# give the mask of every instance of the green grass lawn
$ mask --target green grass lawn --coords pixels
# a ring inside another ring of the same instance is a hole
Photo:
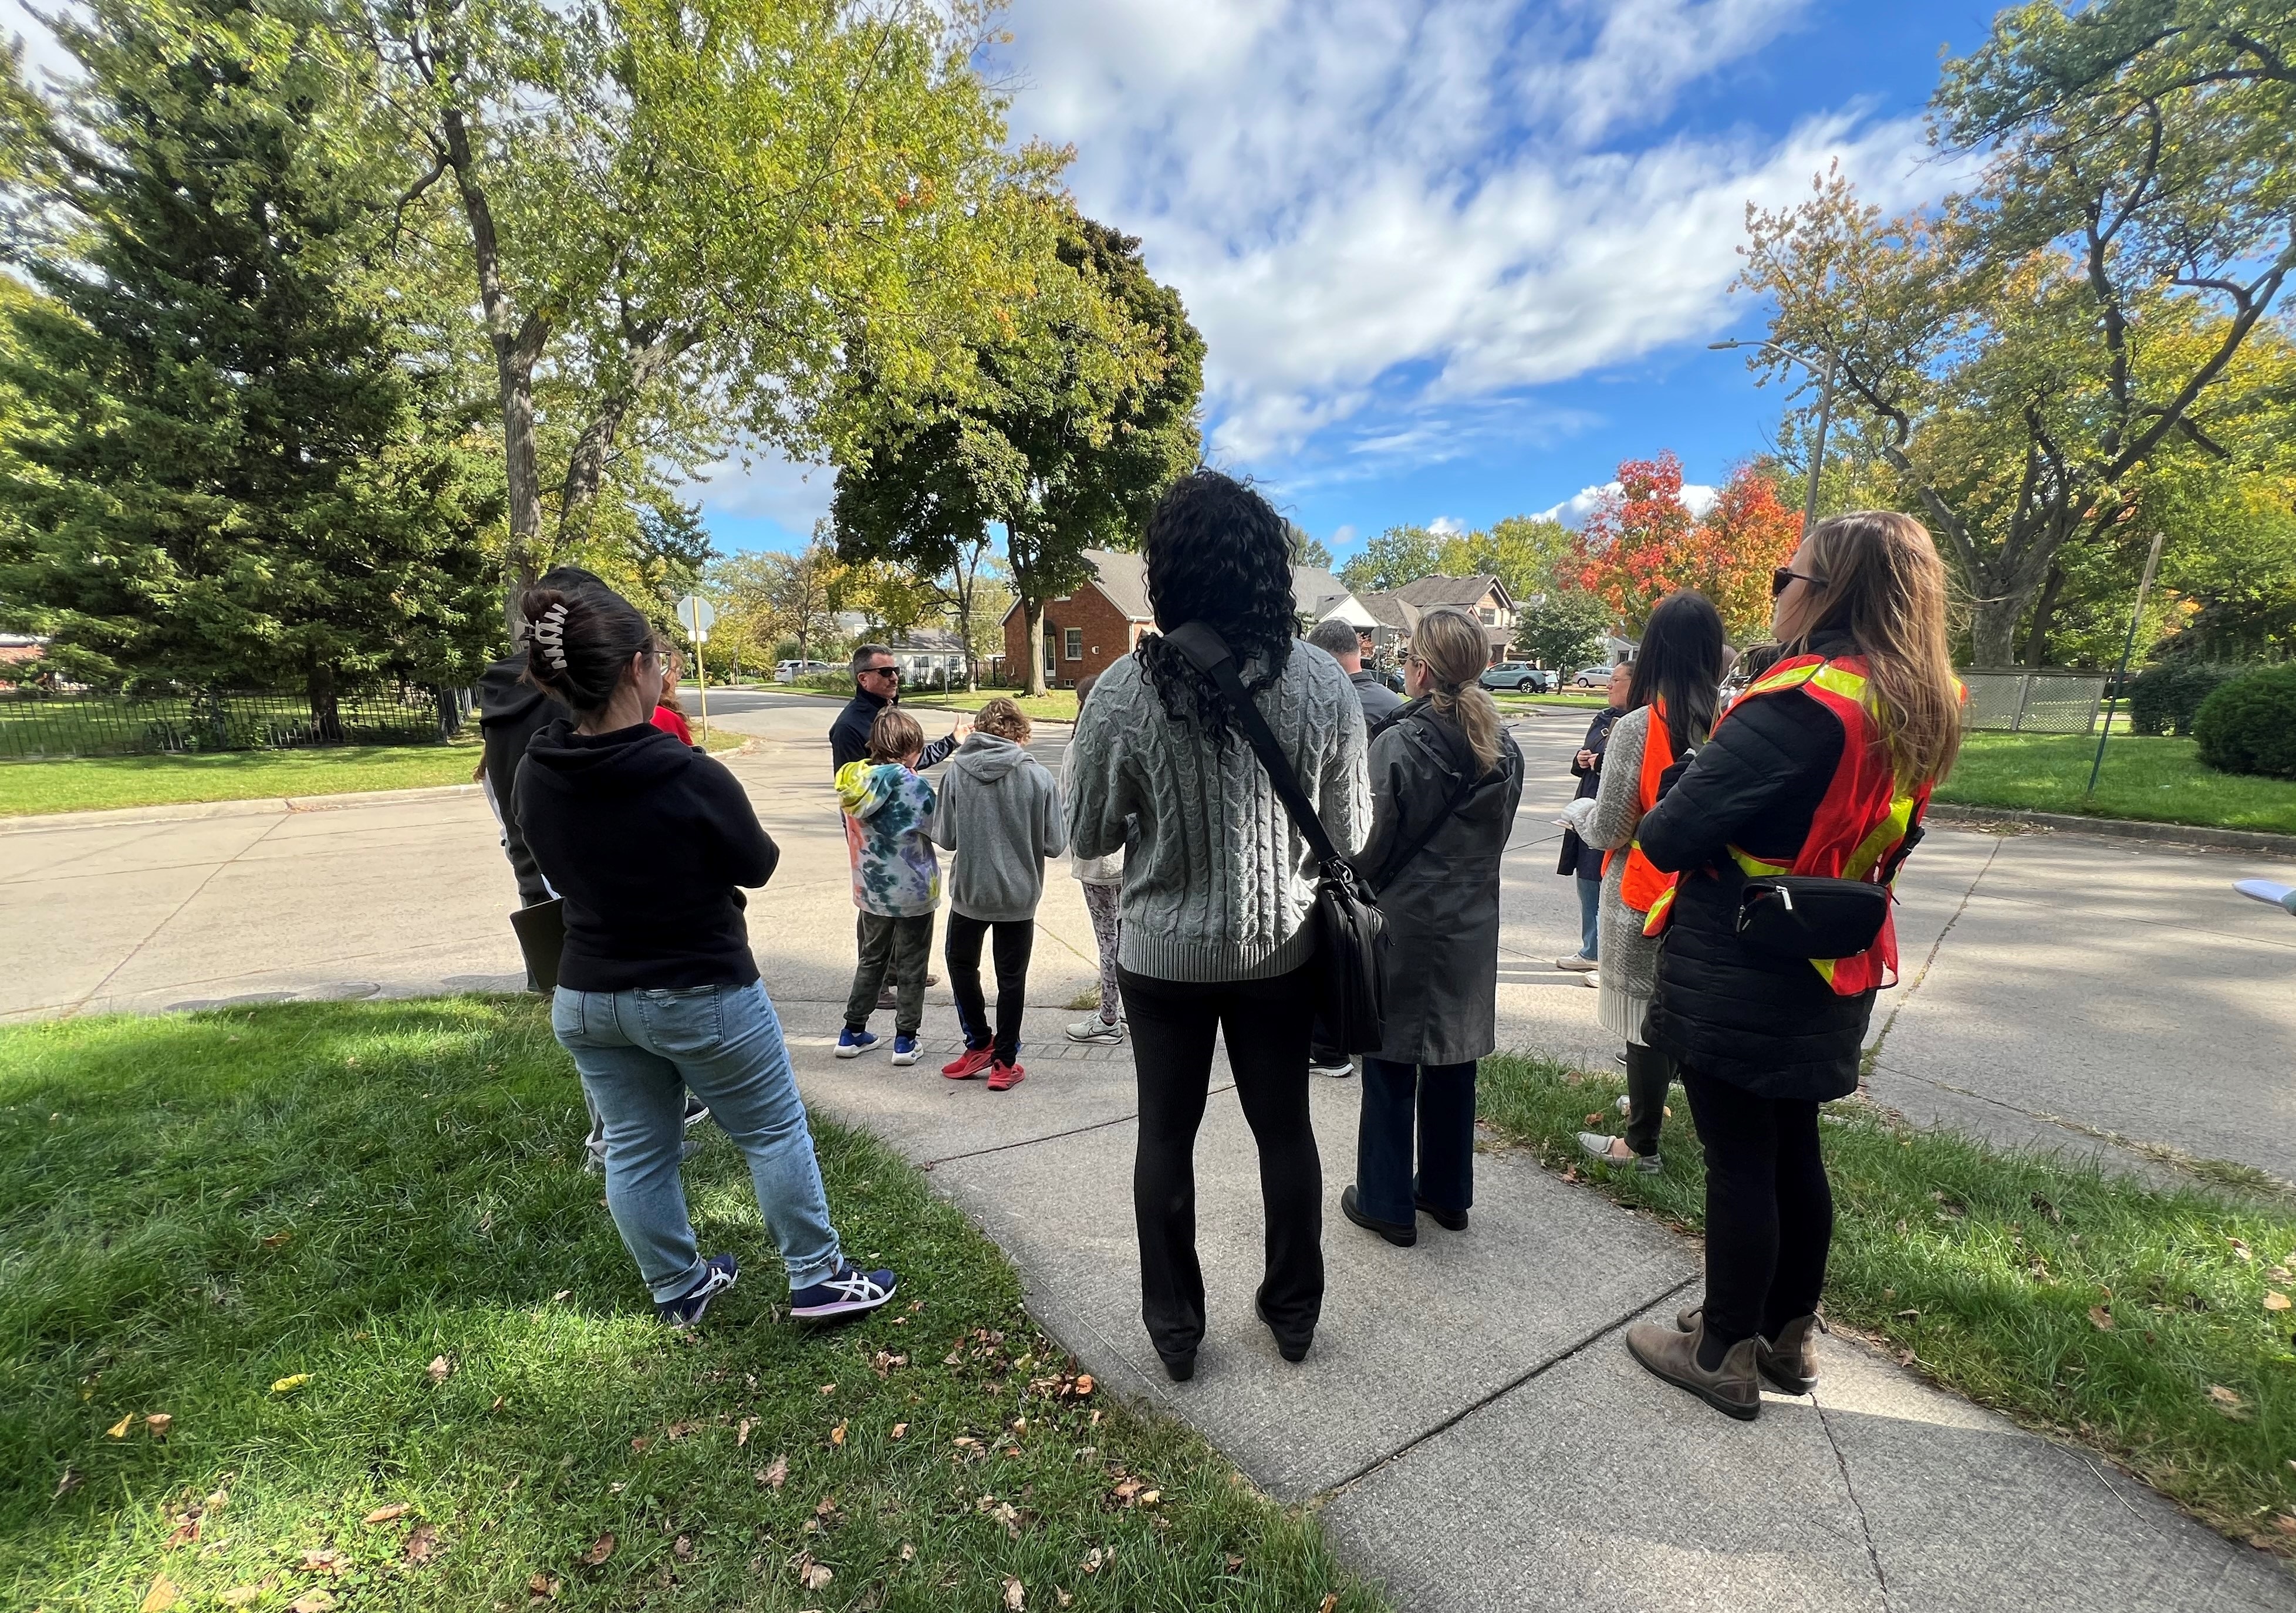
[[[26,1609],[1003,1609],[1014,1580],[1029,1609],[1313,1609],[1379,1605],[1332,1562],[1313,1522],[1267,1503],[1185,1428],[1131,1413],[1086,1381],[1025,1314],[1014,1271],[915,1171],[865,1134],[816,1124],[829,1197],[852,1255],[900,1270],[904,1298],[842,1330],[807,1331],[781,1317],[786,1290],[737,1151],[714,1131],[685,1174],[704,1247],[739,1254],[744,1277],[691,1336],[660,1327],[580,1159],[583,1113],[574,1077],[533,1000],[457,998],[68,1021],[0,1030],[0,1606]]]
[[[158,805],[372,791],[471,782],[480,753],[475,726],[453,743],[410,746],[337,747],[297,750],[263,750],[0,762],[0,816]],[[749,737],[712,725],[707,744],[713,752],[738,749]]]
[[[1982,732],[1967,734],[1956,770],[1935,794],[1940,802],[2296,833],[2296,781],[2218,773],[2201,765],[2192,739],[2113,733],[2095,795],[2084,794],[2097,744],[2095,736],[2018,734]]]
[[[2250,1191],[2157,1190],[2095,1170],[1988,1148],[1944,1133],[1901,1129],[1855,1101],[1827,1109],[1824,1132],[1838,1222],[1824,1301],[1829,1317],[1881,1339],[1932,1379],[2030,1426],[2053,1430],[2108,1454],[2227,1535],[2296,1556],[2296,1313],[2273,1304],[2296,1296],[2296,1200],[2262,1178]],[[1622,1079],[1582,1075],[1541,1060],[1504,1054],[1482,1061],[1479,1107],[1489,1125],[1535,1150],[1542,1161],[1694,1231],[1702,1228],[1703,1167],[1680,1091],[1660,1142],[1666,1170],[1652,1178],[1585,1160],[1574,1142],[1578,1129],[1615,1130]]]

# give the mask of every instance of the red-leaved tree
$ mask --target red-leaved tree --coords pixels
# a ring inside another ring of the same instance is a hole
[[[1769,616],[1768,574],[1790,559],[1799,541],[1799,517],[1781,501],[1774,480],[1751,465],[1734,471],[1703,518],[1694,517],[1683,501],[1681,462],[1670,450],[1651,460],[1628,460],[1617,469],[1618,490],[1603,495],[1578,536],[1576,547],[1579,585],[1605,601],[1630,631],[1637,629],[1660,599],[1681,588],[1695,588],[1715,603],[1733,640],[1745,641],[1766,635]]]

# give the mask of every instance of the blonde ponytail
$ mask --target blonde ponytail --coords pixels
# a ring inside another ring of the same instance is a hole
[[[1455,605],[1433,608],[1421,616],[1412,636],[1412,651],[1431,671],[1434,685],[1429,696],[1430,705],[1440,716],[1450,717],[1459,727],[1475,757],[1479,775],[1490,772],[1499,756],[1500,715],[1494,700],[1479,681],[1488,662],[1488,641],[1482,626],[1471,614]]]

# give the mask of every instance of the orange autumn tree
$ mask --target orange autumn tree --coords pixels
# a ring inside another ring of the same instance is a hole
[[[1636,628],[1662,597],[1681,588],[1695,588],[1714,602],[1732,638],[1741,642],[1765,635],[1769,617],[1768,574],[1789,560],[1799,542],[1799,517],[1784,504],[1771,479],[1751,465],[1734,471],[1703,518],[1693,516],[1682,496],[1682,470],[1677,455],[1668,450],[1651,460],[1626,460],[1617,469],[1618,489],[1604,495],[1588,519],[1574,546],[1578,585],[1604,601],[1625,625]]]

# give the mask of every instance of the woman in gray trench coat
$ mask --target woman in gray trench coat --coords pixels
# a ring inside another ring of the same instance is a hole
[[[1364,1060],[1356,1182],[1342,1191],[1341,1208],[1349,1220],[1403,1247],[1415,1242],[1418,1209],[1452,1231],[1464,1231],[1472,1201],[1476,1061],[1493,1050],[1501,857],[1516,815],[1523,776],[1522,758],[1478,679],[1488,660],[1486,630],[1464,610],[1445,606],[1420,618],[1406,665],[1406,692],[1414,697],[1380,732],[1371,749],[1374,824],[1359,864],[1376,890],[1389,928],[1384,1044]]]

